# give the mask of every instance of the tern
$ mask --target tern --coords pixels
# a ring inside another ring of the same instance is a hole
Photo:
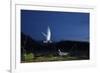
[[[43,36],[46,37],[46,40],[42,42],[47,43],[51,43],[52,42],[51,39],[51,31],[49,26],[48,25],[47,32],[46,34],[42,32]]]
[[[59,49],[58,50],[58,54],[61,56],[65,56],[70,54],[67,52],[63,52]]]

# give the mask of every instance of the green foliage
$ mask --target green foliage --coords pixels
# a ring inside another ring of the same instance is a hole
[[[24,60],[22,61],[23,63],[30,62],[41,62],[54,61],[62,61],[75,60],[82,60],[82,58],[69,56],[57,56],[51,55],[41,56],[35,57],[34,54],[30,53],[28,54],[24,54]]]
[[[27,54],[24,54],[24,58],[26,62],[29,61],[29,62],[33,61],[34,55],[31,53]]]

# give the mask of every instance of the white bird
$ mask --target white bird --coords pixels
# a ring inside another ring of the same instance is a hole
[[[65,56],[69,54],[68,52],[62,52],[59,48],[58,50],[58,54],[61,56]]]
[[[49,27],[48,26],[47,33],[48,34],[46,34],[42,32],[42,34],[46,37],[46,41],[43,42],[45,43],[49,43],[47,42],[51,43],[51,32]]]

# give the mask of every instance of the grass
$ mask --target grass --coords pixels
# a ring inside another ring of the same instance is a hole
[[[33,59],[34,62],[38,62],[51,61],[63,61],[75,59],[76,58],[70,57],[61,57],[57,56],[59,57],[55,56],[57,57],[38,57],[35,59]]]
[[[34,55],[31,53],[27,54],[24,54],[24,61],[28,62],[26,61],[30,62],[33,61]]]
[[[20,62],[23,62],[21,63],[34,62],[42,62],[55,61],[63,61],[76,60],[82,60],[82,58],[69,56],[68,55],[66,56],[52,56],[54,55],[41,56],[36,57],[31,53],[27,54],[24,54],[24,60]]]

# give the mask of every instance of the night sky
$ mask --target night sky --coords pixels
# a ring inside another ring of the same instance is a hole
[[[28,35],[34,39],[37,40],[45,40],[45,38],[42,34],[41,32],[42,32],[46,33],[47,31],[47,27],[49,26],[51,30],[51,40],[54,41],[68,40],[81,41],[89,41],[89,13],[85,13],[73,12],[63,12],[47,11],[43,11],[27,10],[21,10],[21,32],[22,32],[27,35]]]

